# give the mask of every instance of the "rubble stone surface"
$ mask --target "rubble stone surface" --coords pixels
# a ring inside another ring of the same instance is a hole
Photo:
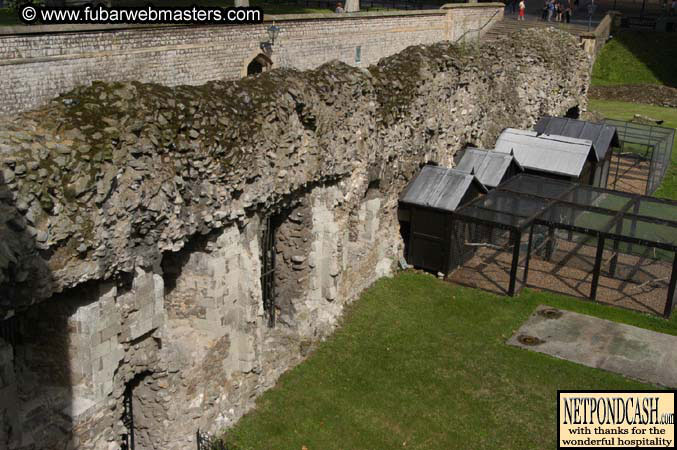
[[[586,108],[589,61],[572,36],[555,30],[525,30],[477,49],[448,43],[411,47],[363,71],[335,61],[306,72],[284,69],[237,81],[174,87],[137,83],[95,83],[60,96],[45,107],[0,122],[0,319],[16,316],[22,336],[13,360],[0,340],[0,358],[15,368],[0,402],[0,438],[7,447],[115,448],[126,429],[122,420],[124,391],[132,391],[137,443],[142,448],[178,449],[193,445],[196,428],[215,431],[233,424],[284,371],[301,361],[318,341],[331,332],[344,306],[373,281],[393,272],[403,247],[396,213],[398,195],[425,162],[452,166],[454,153],[466,146],[491,148],[503,127],[530,127],[542,114],[559,115],[573,107]],[[266,217],[274,217],[277,327],[268,329],[261,291],[262,234]],[[7,417],[24,417],[19,426]]]

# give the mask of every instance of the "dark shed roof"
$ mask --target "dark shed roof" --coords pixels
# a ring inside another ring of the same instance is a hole
[[[502,180],[511,163],[515,163],[521,168],[519,164],[514,158],[512,154],[508,154],[496,152],[484,149],[470,148],[465,151],[462,158],[456,167],[456,169],[469,173],[474,173],[478,180],[484,185],[492,188],[498,186]]]
[[[507,154],[513,153],[515,158],[524,168],[549,173],[574,177],[580,176],[588,159],[596,157],[592,141],[556,135],[540,134],[534,131],[506,128],[497,139],[495,146],[495,151]]]
[[[424,166],[416,177],[409,184],[400,196],[400,201],[404,203],[451,211],[457,208],[473,182],[481,192],[489,192],[474,175],[454,169],[432,166]]]
[[[557,135],[589,140],[593,142],[598,162],[603,160],[610,146],[619,146],[619,141],[617,132],[615,127],[607,124],[600,124],[579,120],[567,118],[545,116],[533,127],[536,132],[544,134]]]

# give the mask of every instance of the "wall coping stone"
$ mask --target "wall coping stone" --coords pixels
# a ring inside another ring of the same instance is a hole
[[[504,7],[503,3],[477,3],[445,4],[439,9],[434,9],[410,11],[368,11],[338,14],[330,12],[326,13],[270,15],[264,15],[264,23],[275,22],[299,21],[334,20],[344,20],[358,18],[375,18],[401,16],[442,15],[446,14],[446,10],[473,8],[477,9]],[[201,24],[187,25],[165,24],[63,24],[61,25],[22,25],[0,26],[0,36],[35,34],[47,34],[85,32],[116,31],[131,29],[162,28],[169,28],[235,26],[241,25],[217,25]]]
[[[446,10],[452,9],[479,8],[495,8],[499,7],[501,8],[505,8],[505,4],[501,2],[488,2],[486,3],[450,3],[442,5],[439,9]]]
[[[175,24],[60,24],[58,25],[22,25],[0,26],[0,36],[35,34],[49,34],[83,32],[117,31],[131,29],[205,27],[224,27],[241,26],[230,24],[226,25],[208,24],[179,25]],[[264,15],[264,23],[277,22],[331,20],[345,20],[359,18],[375,18],[399,16],[444,15],[445,11],[441,9],[432,9],[428,10],[408,11],[382,11],[347,13],[340,14],[330,13],[268,15]],[[469,6],[480,7],[501,5],[496,3],[484,3],[482,4],[460,4],[451,6]]]

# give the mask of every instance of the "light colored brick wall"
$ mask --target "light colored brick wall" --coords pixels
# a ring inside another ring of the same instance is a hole
[[[112,81],[134,80],[174,86],[183,84],[196,85],[219,79],[237,79],[246,74],[246,65],[260,52],[260,43],[269,39],[266,30],[271,21],[258,25],[174,27],[79,27],[74,32],[72,26],[48,26],[26,29],[36,34],[29,34],[16,28],[0,28],[0,110],[0,114],[10,114],[34,108],[79,85],[88,84],[95,80]],[[496,4],[462,5],[443,10],[373,14],[277,16],[275,22],[282,30],[273,48],[272,59],[275,67],[313,68],[335,58],[349,64],[366,67],[411,45],[426,44],[457,38],[470,29],[481,27],[491,18],[496,21],[502,17],[502,7]],[[361,51],[361,62],[355,60],[357,46]]]

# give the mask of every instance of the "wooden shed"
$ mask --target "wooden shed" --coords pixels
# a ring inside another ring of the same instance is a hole
[[[598,187],[606,187],[608,181],[610,165],[614,147],[619,147],[620,142],[617,130],[615,126],[604,123],[596,123],[574,119],[558,117],[543,116],[534,127],[535,131],[540,134],[565,136],[573,138],[589,140],[593,142],[596,157],[595,159],[592,182],[588,184]]]
[[[432,166],[425,166],[400,195],[398,215],[403,239],[405,243],[405,257],[409,264],[428,271],[446,273],[449,262],[449,254],[451,250],[451,212],[479,195],[488,191],[475,175],[454,169]]]
[[[481,183],[488,188],[495,188],[500,184],[515,175],[522,172],[523,168],[515,158],[512,153],[508,154],[493,151],[484,149],[473,148],[469,148],[465,150],[463,155],[455,169],[468,173],[474,174]]]
[[[596,186],[601,180],[595,180],[595,173],[599,163],[597,154],[593,141],[557,135],[540,134],[535,131],[506,128],[496,141],[495,151],[507,154],[513,153],[515,158],[527,173],[563,180]]]

